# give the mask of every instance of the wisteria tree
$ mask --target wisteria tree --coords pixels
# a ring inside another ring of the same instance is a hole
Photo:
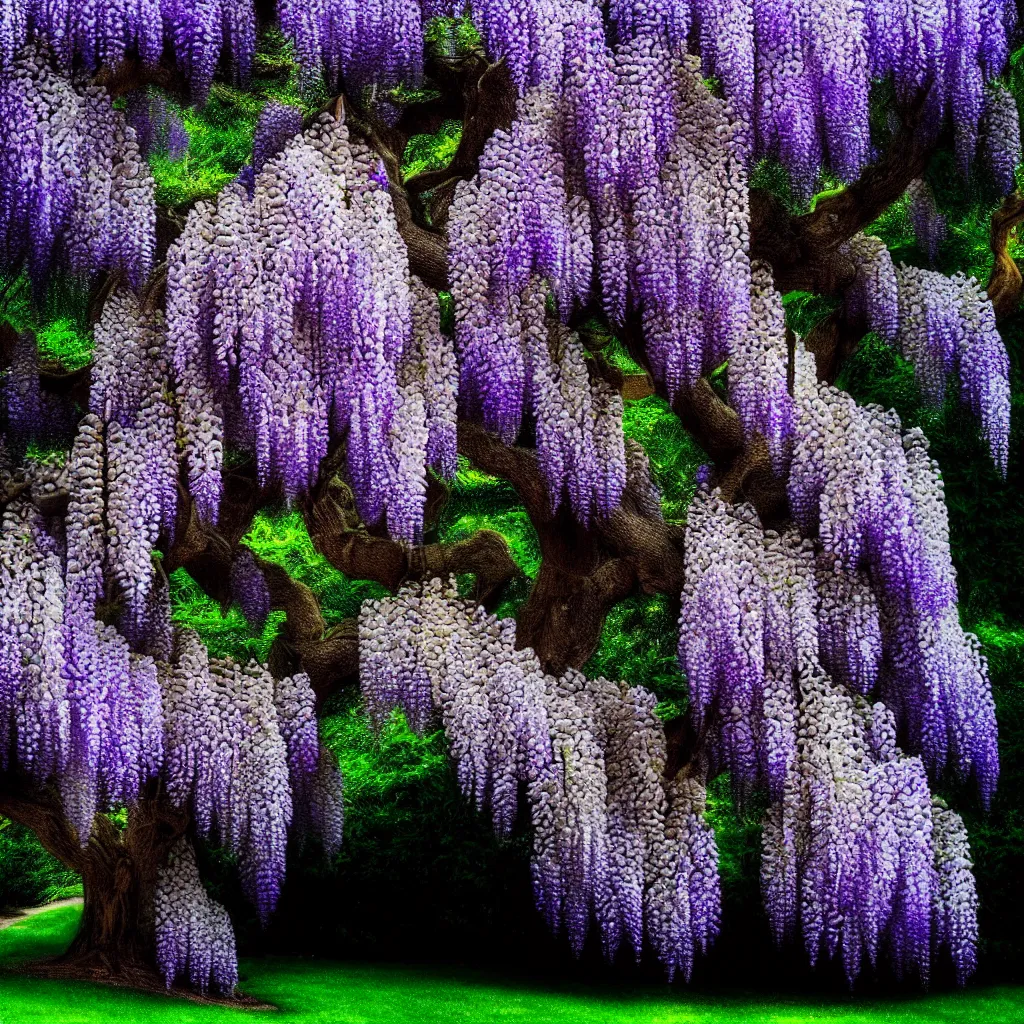
[[[707,782],[727,772],[737,800],[766,795],[761,889],[776,939],[798,939],[811,961],[839,957],[849,978],[882,959],[925,981],[937,956],[949,957],[960,982],[975,968],[977,900],[964,824],[932,788],[966,782],[986,804],[998,778],[994,705],[978,640],[961,629],[941,473],[923,433],[834,386],[843,363],[871,331],[910,360],[929,401],[957,392],[1002,474],[1010,458],[1008,359],[996,324],[1020,302],[1021,280],[1006,245],[1024,210],[1013,183],[1021,146],[1015,101],[1001,83],[1017,19],[1011,1],[844,0],[821,6],[795,0],[526,0],[372,4],[314,0],[62,4],[6,0],[0,9],[0,277],[27,276],[40,302],[55,275],[90,283],[96,319],[93,364],[70,381],[41,368],[32,336],[5,336],[0,632],[0,812],[27,825],[85,881],[84,924],[61,969],[231,994],[237,977],[231,921],[203,889],[193,849],[198,841],[226,846],[264,919],[279,895],[289,837],[318,836],[329,854],[341,841],[341,777],[317,738],[316,709],[337,688],[358,683],[375,724],[400,707],[415,730],[444,726],[461,789],[502,833],[530,821],[537,908],[578,952],[593,931],[608,955],[647,950],[684,977],[718,932],[720,909],[716,840],[704,813]],[[271,103],[259,121],[251,166],[180,222],[157,208],[146,155],[187,144],[169,96],[201,106],[218,76],[247,81],[259,31],[273,23],[292,41],[307,92],[333,97],[318,113]],[[908,192],[920,248],[933,257],[945,228],[925,176],[937,153],[1006,197],[992,217],[993,270],[989,283],[901,264],[865,228]],[[612,606],[636,593],[664,593],[679,604],[679,660],[690,690],[686,713],[665,724],[644,687],[582,675]],[[518,571],[503,537],[488,530],[446,545],[433,532],[459,457],[512,484],[538,536],[542,566],[515,621],[492,615]],[[379,582],[393,595],[328,630],[314,593],[241,542],[259,509],[283,499],[300,512],[318,550],[348,578]],[[645,451],[623,435],[624,402],[659,394],[708,455],[685,524],[666,520]],[[287,613],[266,666],[213,659],[193,632],[172,625],[167,574],[182,566],[215,599],[261,624],[273,608]],[[404,175],[407,142],[453,118],[463,124],[457,150],[445,168]],[[781,295],[795,289],[838,299],[835,311],[802,338],[787,327]],[[54,468],[29,457],[41,439],[68,445],[67,462]],[[792,201],[757,185],[767,165],[784,171]]]

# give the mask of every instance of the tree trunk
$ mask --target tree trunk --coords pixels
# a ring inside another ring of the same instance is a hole
[[[188,816],[167,806],[153,790],[132,807],[123,832],[105,815],[97,815],[88,843],[83,847],[65,818],[58,794],[51,788],[40,790],[24,785],[15,785],[0,779],[0,812],[32,830],[46,849],[83,878],[84,904],[80,926],[67,951],[56,959],[33,967],[33,971],[49,976],[82,978],[163,991],[164,985],[156,965],[153,899],[157,876],[171,846],[185,832]]]

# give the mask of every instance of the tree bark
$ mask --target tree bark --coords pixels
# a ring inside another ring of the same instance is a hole
[[[144,798],[130,808],[126,828],[121,832],[106,815],[97,815],[87,844],[83,847],[65,817],[58,793],[51,787],[40,789],[11,778],[0,781],[0,813],[34,831],[45,849],[83,877],[84,904],[80,926],[67,951],[54,960],[38,966],[37,971],[52,976],[77,977],[150,989],[164,989],[155,960],[154,914],[153,898],[158,873],[172,845],[186,832],[187,815],[168,806],[153,783]]]
[[[518,493],[537,533],[542,557],[539,573],[517,619],[517,645],[533,648],[547,671],[558,675],[568,667],[579,668],[591,657],[599,642],[605,619],[612,606],[635,592],[662,593],[677,597],[683,583],[683,529],[650,513],[641,497],[627,488],[620,507],[606,518],[596,518],[590,526],[579,525],[565,500],[556,512],[551,509],[547,486],[533,450],[508,446],[475,424],[459,422],[459,450],[482,470],[508,480]]]

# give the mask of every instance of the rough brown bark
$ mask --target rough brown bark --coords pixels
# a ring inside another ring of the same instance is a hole
[[[532,647],[547,670],[557,674],[569,667],[579,668],[590,658],[599,641],[605,618],[613,605],[635,592],[659,592],[677,596],[683,581],[683,529],[646,513],[642,499],[627,490],[620,508],[605,520],[597,519],[588,527],[580,526],[564,503],[556,513],[551,510],[546,484],[533,451],[507,445],[475,424],[459,422],[459,450],[482,470],[507,479],[519,494],[537,533],[542,555],[540,571],[518,616],[517,641],[520,647]]]
[[[1021,273],[1009,252],[1009,241],[1024,220],[1024,196],[1015,191],[1005,198],[1002,205],[992,214],[990,232],[990,245],[995,260],[987,288],[988,295],[993,304],[997,319],[1003,319],[1016,311],[1019,307],[1024,289]]]
[[[87,844],[83,847],[64,816],[59,796],[52,788],[40,789],[8,776],[0,780],[0,813],[34,831],[45,849],[83,877],[84,903],[80,927],[66,953],[42,967],[51,975],[77,977],[147,988],[164,987],[155,963],[153,894],[159,870],[173,844],[186,832],[188,816],[160,799],[155,783],[144,798],[131,808],[123,833],[105,815],[97,815]]]
[[[839,247],[876,219],[886,208],[901,197],[910,183],[924,174],[935,143],[916,129],[917,108],[908,115],[908,123],[894,136],[881,160],[866,168],[858,179],[842,190],[821,199],[812,212],[797,216],[791,215],[777,197],[761,190],[751,189],[751,258],[765,260],[771,265],[776,287],[784,293],[793,290],[830,294],[842,289],[852,277],[852,264],[838,252]]]
[[[314,545],[334,567],[351,578],[372,580],[393,591],[408,580],[472,573],[475,577],[475,598],[491,609],[498,602],[503,586],[520,573],[503,537],[492,530],[479,530],[466,540],[452,544],[434,543],[410,547],[368,530],[359,517],[351,490],[338,474],[339,463],[337,458],[325,461],[321,483],[304,507],[305,521]],[[426,519],[432,517],[429,506]]]

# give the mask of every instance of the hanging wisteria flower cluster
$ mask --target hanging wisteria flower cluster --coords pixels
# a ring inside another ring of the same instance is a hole
[[[90,86],[78,88],[50,68],[47,51],[29,48],[0,70],[0,122],[5,128],[5,143],[0,149],[0,273],[8,277],[26,269],[38,294],[46,287],[51,270],[58,267],[83,276],[111,270],[123,270],[132,286],[138,288],[148,275],[155,251],[155,208],[153,180],[139,150],[134,131],[127,124],[122,113],[114,110],[105,90]]]
[[[255,175],[261,173],[267,161],[281,152],[292,138],[302,133],[302,110],[295,106],[270,101],[262,109],[254,132],[252,166]]]
[[[681,56],[693,44],[702,59],[703,74],[716,78],[737,119],[746,162],[774,156],[789,170],[795,193],[809,198],[825,165],[843,180],[852,180],[874,156],[869,127],[869,96],[872,79],[892,78],[899,103],[910,104],[926,88],[929,123],[938,126],[948,114],[953,123],[961,166],[965,171],[973,158],[980,127],[984,138],[1009,153],[1012,147],[987,126],[998,121],[1000,98],[984,88],[1005,70],[1010,36],[1016,25],[1016,6],[1009,0],[998,0],[986,5],[954,3],[936,9],[907,0],[874,0],[834,3],[826,13],[797,0],[727,0],[687,0],[658,4],[643,0],[617,0],[609,6],[615,37],[606,41],[600,5],[580,0],[536,4],[530,0],[475,0],[470,9],[491,56],[505,59],[520,94],[537,85],[569,93],[585,79],[584,91],[601,92],[609,81],[600,73],[610,41],[623,53],[631,46],[667,67],[669,55]]]
[[[126,100],[125,113],[127,123],[135,132],[138,145],[143,156],[148,158],[152,155],[164,155],[170,160],[175,162],[183,158],[189,146],[189,137],[180,113],[159,91],[141,89],[131,92]]]
[[[169,797],[176,805],[189,808],[199,836],[209,837],[238,855],[243,885],[265,921],[276,904],[284,874],[288,831],[293,818],[293,797],[297,792],[316,793],[315,808],[325,809],[341,791],[328,777],[337,772],[321,773],[313,694],[306,675],[275,682],[266,669],[251,662],[245,666],[209,657],[197,634],[183,630],[176,638],[175,659],[163,682],[163,714],[166,725],[164,776]],[[318,830],[329,855],[340,846],[341,805],[321,817],[307,815],[306,822]]]
[[[749,334],[751,277],[747,255],[748,221],[746,180],[728,108],[705,89],[694,60],[674,69],[666,54],[634,42],[596,66],[618,102],[603,102],[578,75],[563,98],[543,85],[531,89],[521,101],[510,132],[496,131],[485,148],[478,177],[459,185],[450,212],[451,274],[461,368],[461,401],[466,412],[511,444],[527,411],[538,421],[538,443],[555,507],[561,502],[564,472],[593,462],[586,450],[590,410],[612,404],[606,422],[596,421],[595,451],[618,431],[614,398],[598,393],[586,396],[584,353],[577,342],[560,332],[552,352],[548,290],[557,316],[564,323],[599,284],[607,313],[617,323],[640,314],[651,369],[673,396],[733,354],[753,373],[770,371],[769,391],[784,390],[784,363],[756,353],[778,342],[777,306],[761,311]],[[572,500],[577,516],[586,522],[594,506],[605,515],[620,497],[619,440],[614,440],[614,462],[596,468],[606,482],[585,480]],[[750,427],[768,429],[777,450],[786,431],[784,410],[773,403],[769,424],[754,423],[753,393],[744,408]],[[548,365],[552,354],[562,362],[556,371]],[[560,408],[547,410],[553,398]]]
[[[927,440],[918,428],[903,433],[897,415],[875,406],[860,407],[845,393],[816,381],[813,358],[797,346],[794,394],[797,411],[797,430],[788,484],[790,510],[803,535],[818,537],[820,572],[839,576],[823,585],[822,598],[840,604],[823,610],[833,634],[822,660],[833,679],[865,693],[876,691],[894,713],[909,750],[919,753],[935,777],[947,770],[962,778],[974,777],[983,800],[988,801],[998,777],[995,712],[985,661],[976,638],[961,629],[956,604],[956,582],[950,554],[948,520],[938,466],[929,455]],[[845,629],[841,642],[833,633]]]
[[[781,296],[775,288],[769,265],[759,261],[752,264],[749,325],[732,349],[728,366],[730,403],[736,410],[748,439],[758,434],[766,441],[776,470],[782,469],[788,449],[787,442],[793,433],[793,404],[788,389],[789,342]]]
[[[948,811],[949,839],[932,841],[931,797],[923,762],[903,756],[896,745],[897,721],[884,703],[869,704],[857,692],[856,679],[833,682],[822,663],[837,662],[837,633],[845,627],[843,651],[864,658],[879,654],[877,610],[870,587],[854,579],[835,581],[843,573],[829,552],[791,530],[783,535],[763,528],[753,507],[728,504],[706,488],[695,497],[687,522],[687,580],[680,623],[680,656],[687,673],[698,729],[704,721],[714,724],[710,771],[728,770],[739,793],[763,780],[773,801],[765,819],[762,880],[768,916],[777,939],[800,933],[811,960],[841,954],[850,981],[860,972],[865,956],[873,964],[886,946],[899,968],[927,973],[933,949],[948,946],[962,978],[973,970],[976,902],[962,820]],[[841,588],[853,600],[837,608]]]
[[[798,751],[781,799],[766,814],[763,836],[762,883],[770,922],[777,939],[800,932],[812,964],[821,956],[840,956],[851,984],[867,959],[873,966],[884,950],[900,973],[914,973],[927,982],[933,956],[941,947],[948,949],[961,982],[974,970],[977,899],[965,828],[960,816],[947,810],[938,830],[924,767],[918,758],[903,757],[896,745],[892,713],[882,704],[869,705],[835,684],[813,661],[799,676],[800,707]]]
[[[414,543],[422,529],[427,461],[446,473],[454,468],[455,361],[436,324],[439,316],[436,298],[410,280],[406,247],[398,231],[390,196],[371,179],[377,161],[363,145],[350,141],[347,127],[325,113],[307,133],[293,139],[257,175],[251,200],[242,184],[229,185],[214,202],[199,202],[169,254],[167,317],[174,358],[190,486],[201,515],[217,520],[225,436],[255,451],[260,480],[280,483],[289,499],[311,488],[333,432],[345,438],[349,474],[361,515],[368,524],[385,520],[393,537]]]
[[[154,892],[157,964],[169,989],[179,977],[187,980],[191,986],[202,993],[210,989],[225,994],[231,993],[237,984],[238,975],[235,937],[227,911],[208,895],[202,883],[191,844],[184,836],[169,853],[167,863],[160,869]]]
[[[67,72],[77,63],[94,72],[102,66],[115,66],[128,57],[136,57],[145,65],[159,64],[166,40],[171,43],[177,67],[188,79],[194,100],[205,101],[222,52],[226,52],[237,80],[247,80],[256,43],[256,15],[252,0],[210,0],[199,5],[185,0],[111,0],[101,3],[92,0],[79,4],[41,0],[7,0],[0,9],[0,72],[12,63],[26,42],[38,40],[50,48],[60,66]]]
[[[927,256],[930,264],[934,265],[938,255],[939,246],[947,237],[947,226],[946,219],[938,209],[934,193],[926,181],[922,179],[916,179],[908,186],[907,193],[910,200],[910,218],[917,245]]]
[[[1020,119],[1016,99],[1012,92],[1000,85],[992,85],[985,91],[984,110],[981,124],[980,149],[983,160],[988,172],[1001,195],[1006,195],[1013,191],[1016,185],[1016,168],[1022,159]]]
[[[58,775],[67,816],[85,845],[97,810],[136,801],[143,783],[163,772],[171,799],[191,810],[201,834],[210,834],[239,854],[246,884],[263,915],[273,907],[283,874],[286,831],[292,816],[292,792],[298,788],[315,796],[319,816],[310,818],[330,852],[340,841],[340,809],[330,805],[341,792],[321,763],[313,712],[314,696],[305,675],[275,682],[263,668],[207,659],[206,650],[192,632],[176,636],[171,663],[133,652],[121,634],[93,618],[87,604],[90,572],[80,562],[86,543],[64,552],[63,545],[31,503],[19,499],[5,510],[0,545],[3,558],[0,596],[0,766],[8,768],[8,751],[40,783]],[[92,517],[87,493],[69,508],[66,534],[81,533],[102,546],[103,526]],[[83,473],[71,473],[76,486],[85,492]]]
[[[597,920],[605,953],[612,958],[624,939],[639,956],[645,930],[668,972],[689,975],[696,950],[703,950],[717,933],[720,903],[715,842],[704,816],[704,788],[694,779],[664,781],[665,737],[649,691],[603,679],[589,680],[573,669],[557,678],[545,674],[532,650],[515,650],[515,622],[494,618],[472,603],[459,599],[453,583],[432,582],[406,587],[393,598],[365,602],[360,616],[360,677],[368,712],[378,727],[400,706],[412,727],[421,731],[437,716],[446,730],[462,792],[480,808],[489,808],[498,834],[507,834],[517,820],[517,790],[524,785],[534,832],[533,878],[537,903],[552,929],[564,929],[575,952],[581,952],[592,917]]]
[[[42,445],[66,443],[67,437],[74,434],[74,417],[70,403],[43,390],[40,379],[40,361],[37,340],[33,332],[25,331],[19,333],[10,353],[10,364],[0,381],[0,410],[5,418],[5,436],[12,455],[20,458],[32,441]]]
[[[925,399],[941,406],[950,374],[959,379],[961,399],[977,419],[996,466],[1005,476],[1009,452],[1010,406],[1009,358],[997,328],[992,303],[976,279],[960,273],[951,276],[902,264],[895,268],[886,246],[877,238],[859,235],[844,247],[856,266],[856,277],[845,297],[847,315],[892,344],[913,366]]]
[[[139,637],[149,635],[150,596],[155,573],[151,554],[160,536],[173,537],[177,507],[178,463],[175,410],[170,389],[170,370],[165,333],[160,316],[142,311],[133,293],[121,288],[108,298],[95,329],[95,347],[90,396],[90,415],[83,421],[69,462],[73,472],[80,467],[90,477],[98,513],[106,527],[105,545],[93,539],[87,531],[68,534],[69,553],[75,556],[76,574],[96,572],[117,586],[125,603],[123,625],[126,636]]]
[[[369,85],[386,89],[400,84],[415,87],[420,84],[423,68],[423,32],[425,24],[431,17],[456,13],[455,4],[442,0],[374,0],[369,3],[358,0],[281,0],[277,7],[281,30],[294,41],[297,58],[308,86],[323,81],[330,91],[342,87],[354,96]]]

